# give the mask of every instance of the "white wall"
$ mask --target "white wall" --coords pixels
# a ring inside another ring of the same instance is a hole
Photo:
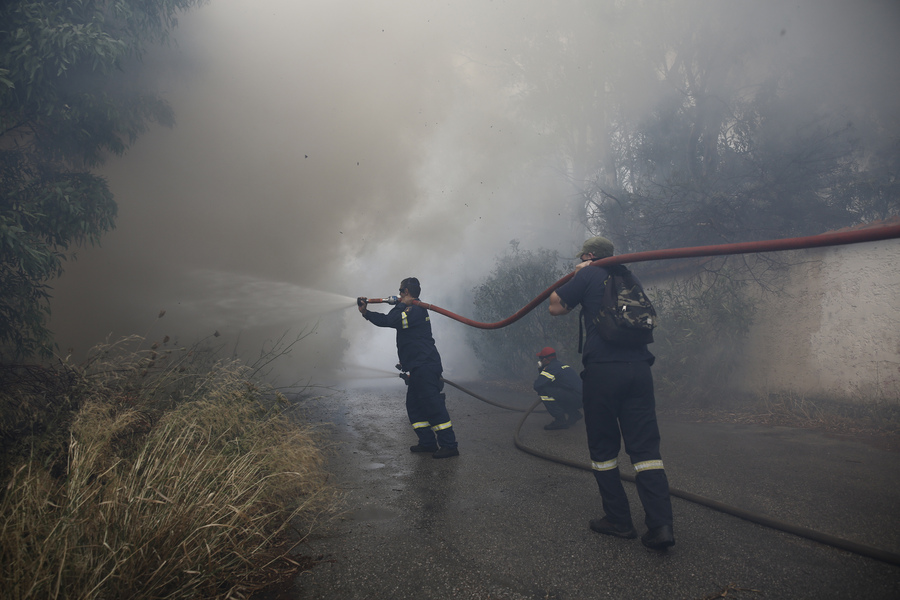
[[[795,392],[804,396],[858,402],[883,401],[900,402],[900,239],[877,242],[791,252],[789,257],[795,264],[788,272],[786,290],[790,296],[765,296],[762,300],[745,349],[745,361],[734,382],[739,389],[754,392]]]

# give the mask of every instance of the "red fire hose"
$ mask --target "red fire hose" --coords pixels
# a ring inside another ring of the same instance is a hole
[[[599,266],[626,263],[644,262],[654,260],[779,251],[842,245],[890,239],[900,238],[900,222],[895,221],[888,224],[871,226],[859,229],[839,231],[812,236],[772,240],[638,252],[596,260],[591,264]],[[498,329],[516,322],[544,301],[558,288],[574,276],[574,271],[553,284],[516,313],[506,319],[492,323],[479,322],[458,315],[440,307],[417,300],[414,303],[427,309],[444,315],[467,325],[482,329]]]
[[[640,252],[601,259],[591,263],[599,266],[664,259],[740,254],[745,253],[779,251],[850,244],[900,238],[900,221],[871,227],[798,238]],[[691,493],[671,488],[672,495],[769,527],[894,565],[900,565],[900,555],[819,532],[735,507]],[[494,323],[483,323],[462,317],[444,309],[416,300],[416,304],[471,326],[483,329],[499,329],[517,321],[544,301],[555,290],[574,276],[574,271],[554,283],[523,308],[508,318]],[[525,420],[541,401],[537,399],[526,411],[515,433],[515,445],[524,451],[546,459],[589,471],[590,466],[540,452],[525,446],[519,438],[519,432]],[[448,380],[442,380],[464,392],[486,402],[512,410],[523,410],[518,408],[504,406],[491,402]],[[635,481],[633,477],[622,472],[621,477],[628,481]]]
[[[780,251],[833,246],[900,238],[900,221],[895,219],[888,223],[806,237],[641,252],[610,257],[594,261],[593,265],[602,266],[616,264],[642,262],[654,260]],[[673,488],[671,494],[741,518],[865,556],[896,565],[900,564],[900,555],[790,524]],[[549,297],[553,291],[568,281],[575,275],[573,271],[550,286],[524,307],[510,317],[494,323],[482,323],[460,316],[445,309],[417,300],[413,303],[473,327],[484,329],[499,329],[519,320]],[[590,466],[539,452],[523,445],[519,439],[519,431],[525,419],[541,401],[537,399],[525,412],[515,435],[515,445],[525,451],[543,458],[590,471]],[[519,408],[504,406],[490,401],[448,380],[442,380],[466,393],[491,404],[512,410],[523,410]],[[396,297],[368,299],[368,302],[396,303]],[[621,478],[630,481],[634,478],[623,473]]]

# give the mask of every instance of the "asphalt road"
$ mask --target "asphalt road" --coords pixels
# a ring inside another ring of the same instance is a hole
[[[402,381],[393,390],[341,392],[309,404],[307,417],[328,424],[337,447],[328,467],[347,494],[346,512],[325,525],[297,549],[299,554],[316,559],[316,566],[300,575],[278,598],[287,599],[649,599],[900,599],[900,567],[775,530],[674,497],[676,546],[663,555],[643,548],[639,539],[623,540],[595,534],[587,528],[589,519],[603,515],[595,482],[589,472],[532,456],[514,447],[513,434],[523,414],[491,406],[448,386],[447,403],[460,445],[460,457],[440,460],[407,451],[415,439],[405,419]],[[900,456],[865,444],[786,427],[661,421],[663,457],[671,487],[900,555]],[[520,437],[527,446],[570,460],[588,462],[583,423],[570,430],[543,431],[549,416],[542,412],[527,417]],[[527,407],[535,398],[476,383],[463,383],[468,389],[504,404]],[[633,484],[626,482],[637,529],[643,533],[643,515]],[[624,453],[619,464],[631,465]]]

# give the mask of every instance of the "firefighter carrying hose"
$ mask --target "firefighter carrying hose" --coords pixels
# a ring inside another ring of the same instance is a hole
[[[415,277],[408,277],[401,282],[399,299],[393,308],[386,314],[368,311],[366,297],[358,297],[358,308],[363,317],[375,326],[397,329],[396,341],[402,379],[407,382],[406,406],[409,420],[418,438],[418,443],[410,448],[410,452],[429,453],[436,459],[459,456],[458,446],[442,392],[442,362],[433,338],[429,315],[426,309],[412,303],[421,293],[420,283]]]
[[[554,417],[554,421],[544,426],[545,430],[567,429],[583,418],[580,409],[582,405],[582,381],[579,375],[574,369],[558,360],[555,351],[552,347],[544,347],[537,355],[539,362],[539,374],[533,385],[533,389],[537,392],[549,414]]]
[[[640,537],[644,546],[663,551],[675,544],[669,487],[660,453],[660,438],[655,409],[655,399],[651,366],[655,359],[645,343],[626,345],[608,340],[599,326],[597,319],[603,306],[604,294],[611,272],[606,268],[593,265],[593,261],[613,256],[614,250],[611,240],[598,236],[586,240],[578,256],[582,262],[576,268],[575,276],[550,295],[549,311],[552,316],[565,315],[581,304],[586,330],[583,358],[583,404],[590,455],[605,514],[602,518],[590,520],[590,527],[594,532],[627,539],[637,537],[633,524],[629,503],[620,479],[618,461],[622,440],[636,473],[635,478],[639,498],[644,508],[647,532]]]

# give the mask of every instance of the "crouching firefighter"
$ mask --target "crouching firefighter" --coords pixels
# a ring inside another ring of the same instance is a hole
[[[544,426],[545,430],[566,429],[583,418],[580,410],[582,406],[582,381],[579,374],[569,366],[558,360],[555,351],[552,347],[544,347],[537,355],[539,362],[539,374],[533,385],[533,389],[537,392],[549,414],[553,417],[554,421]]]
[[[419,281],[414,276],[401,281],[399,301],[387,314],[372,312],[367,309],[367,297],[358,297],[358,308],[363,317],[375,326],[397,329],[396,342],[402,378],[407,382],[406,407],[409,420],[418,438],[417,444],[410,447],[410,452],[431,453],[435,459],[459,456],[458,446],[442,392],[443,384],[441,359],[434,341],[428,311],[420,306],[413,304],[421,292]]]

